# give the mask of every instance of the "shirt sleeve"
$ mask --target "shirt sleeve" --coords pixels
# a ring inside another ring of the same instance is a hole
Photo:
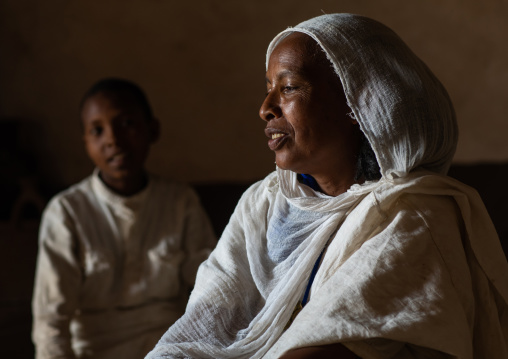
[[[197,195],[192,189],[189,189],[188,197],[186,203],[186,213],[183,242],[185,250],[187,255],[182,267],[182,274],[184,282],[189,286],[193,288],[198,268],[203,261],[207,259],[211,252],[215,247],[217,243],[216,237],[209,219],[204,209],[201,204]]]
[[[75,238],[74,223],[61,201],[53,199],[48,206],[43,215],[39,235],[39,250],[36,269],[34,293],[32,302],[33,312],[33,338],[36,348],[36,359],[63,358],[75,358],[71,345],[70,321],[77,308],[77,297],[79,292],[81,277],[77,256],[77,245]]]

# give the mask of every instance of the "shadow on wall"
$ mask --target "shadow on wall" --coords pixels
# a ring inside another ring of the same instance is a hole
[[[0,350],[0,358],[33,358],[33,347],[30,340],[31,322],[31,310],[30,306],[37,249],[37,234],[40,215],[46,203],[38,187],[40,171],[37,167],[36,151],[37,143],[27,134],[35,134],[37,129],[28,121],[17,119],[5,119],[0,122],[0,275]]]
[[[453,165],[450,169],[448,175],[476,189],[480,195],[486,207],[495,226],[505,254],[508,258],[508,221],[505,219],[508,212],[508,189],[506,186],[506,181],[508,177],[508,163],[482,163],[473,165]]]

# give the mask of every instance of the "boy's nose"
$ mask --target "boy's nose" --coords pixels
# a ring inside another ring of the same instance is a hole
[[[111,146],[116,146],[119,144],[121,137],[121,130],[113,126],[106,131],[105,141],[106,145]]]

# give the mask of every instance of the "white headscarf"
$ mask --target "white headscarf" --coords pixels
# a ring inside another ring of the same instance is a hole
[[[294,32],[305,33],[314,39],[324,51],[331,62],[342,84],[348,103],[375,153],[383,175],[388,178],[403,177],[417,167],[443,174],[447,172],[456,148],[458,132],[453,106],[445,89],[428,68],[393,31],[377,21],[361,16],[349,14],[331,14],[317,17],[285,30],[275,37],[269,45],[266,57],[266,67],[272,52],[282,39]]]
[[[332,63],[345,91],[348,103],[375,152],[383,177],[377,182],[353,186],[348,192],[336,197],[325,196],[299,183],[294,172],[279,169],[250,188],[241,199],[214,252],[201,267],[185,315],[170,328],[147,358],[246,358],[277,357],[287,349],[303,343],[303,337],[291,336],[285,347],[279,340],[298,300],[302,295],[315,262],[328,240],[334,238],[314,282],[317,287],[324,283],[362,247],[382,221],[384,208],[389,208],[403,192],[456,198],[466,223],[468,235],[475,238],[485,233],[486,238],[478,238],[471,243],[490,279],[507,301],[508,287],[500,281],[507,268],[496,252],[496,233],[481,202],[472,192],[463,193],[463,186],[438,174],[445,174],[453,157],[457,140],[457,127],[452,105],[444,88],[428,69],[390,29],[368,18],[348,14],[322,15],[278,34],[268,47],[267,62],[273,49],[287,35],[295,31],[309,34],[323,49]],[[484,239],[487,249],[478,247]],[[366,333],[365,338],[380,333]]]

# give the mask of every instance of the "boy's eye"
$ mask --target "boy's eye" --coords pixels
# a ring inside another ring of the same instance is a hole
[[[95,126],[90,129],[90,134],[94,136],[100,136],[102,134],[103,130],[103,128],[99,126]]]

